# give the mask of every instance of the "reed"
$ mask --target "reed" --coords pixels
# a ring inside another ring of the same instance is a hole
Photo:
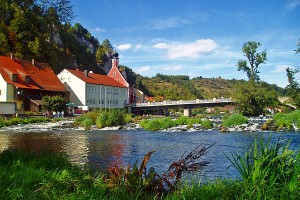
[[[261,139],[256,140],[252,148],[242,157],[233,152],[229,155],[224,154],[230,161],[233,166],[238,170],[243,180],[240,184],[243,190],[241,197],[247,199],[289,199],[300,198],[300,183],[299,179],[300,175],[300,151],[297,155],[296,151],[289,150],[290,141],[283,141],[279,139],[272,145],[273,141],[269,138],[266,142]]]

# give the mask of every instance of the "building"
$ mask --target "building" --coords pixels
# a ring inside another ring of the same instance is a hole
[[[75,107],[82,106],[88,106],[89,109],[98,108],[104,109],[119,108],[124,108],[125,103],[128,103],[128,86],[121,83],[121,81],[118,81],[106,75],[97,74],[92,72],[88,72],[87,70],[81,71],[78,70],[64,69],[57,75],[60,80],[64,85],[70,93],[70,100],[74,105]]]
[[[42,108],[42,97],[46,95],[52,96],[53,95],[60,95],[66,97],[68,92],[64,87],[64,86],[57,77],[55,73],[47,63],[41,63],[34,60],[30,61],[23,60],[11,57],[1,56],[0,57],[0,102],[16,102],[16,111],[21,113],[27,111],[40,112]]]
[[[134,87],[136,86],[130,85],[127,81],[127,75],[125,71],[120,71],[119,66],[119,62],[118,53],[115,53],[111,56],[113,56],[112,62],[112,66],[110,70],[107,75],[108,76],[114,79],[125,86],[129,88],[129,103],[132,104],[130,103],[144,102],[145,98],[145,97],[144,93],[136,88]]]

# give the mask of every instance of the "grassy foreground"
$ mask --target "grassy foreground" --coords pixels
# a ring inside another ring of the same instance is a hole
[[[141,164],[140,170],[135,166],[124,170],[117,167],[110,167],[110,175],[97,175],[85,170],[79,169],[69,163],[64,155],[51,154],[47,153],[33,153],[8,150],[3,151],[0,155],[0,199],[124,199],[190,199],[300,199],[300,154],[288,149],[289,143],[283,143],[279,140],[276,145],[271,145],[270,140],[265,143],[260,141],[255,143],[252,149],[242,157],[233,153],[230,155],[225,155],[239,171],[242,178],[241,180],[216,180],[205,183],[197,182],[190,184],[181,183],[177,186],[168,192],[158,193],[154,192],[160,187],[153,188],[153,184],[158,184],[149,177],[150,169],[147,176],[141,175],[152,152],[147,154]],[[195,156],[201,156],[203,149],[207,151],[210,147],[205,146],[194,154],[188,154],[186,158],[190,158]],[[171,182],[163,175],[162,180],[166,186],[170,187]],[[175,161],[172,165],[177,171],[184,163],[177,165]],[[186,167],[194,167],[193,163]]]

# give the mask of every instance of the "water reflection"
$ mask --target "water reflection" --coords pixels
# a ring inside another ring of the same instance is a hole
[[[177,132],[173,133],[165,132],[133,131],[89,131],[67,130],[39,132],[28,133],[16,132],[11,133],[7,132],[0,132],[0,152],[7,148],[34,151],[32,152],[48,151],[56,153],[61,152],[67,154],[71,162],[81,167],[87,167],[94,170],[101,171],[106,170],[109,165],[125,166],[134,164],[137,160],[140,163],[145,155],[150,151],[155,151],[148,163],[148,166],[152,166],[160,173],[166,171],[171,163],[177,160],[185,153],[187,153],[200,144],[211,144],[216,143],[203,158],[212,163],[204,170],[204,175],[210,178],[215,178],[238,177],[237,171],[233,168],[228,168],[230,163],[224,154],[230,155],[233,151],[242,156],[250,149],[256,137],[269,137],[270,133],[230,133],[223,134],[217,131],[207,132]],[[292,149],[299,149],[300,145],[300,133],[288,133],[283,135],[284,139],[292,139],[291,146]],[[270,134],[277,139],[281,135],[277,133]]]

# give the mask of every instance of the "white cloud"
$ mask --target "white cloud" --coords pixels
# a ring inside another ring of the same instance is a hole
[[[136,71],[139,73],[145,72],[150,70],[150,66],[145,66],[140,68]]]
[[[182,69],[182,66],[178,65],[176,66],[167,66],[162,68],[162,70],[167,71],[173,71]]]
[[[117,46],[117,48],[118,50],[123,51],[130,49],[132,46],[131,44],[127,43],[128,44],[124,44]]]
[[[160,30],[164,30],[165,29],[179,27],[179,26],[191,23],[189,20],[178,18],[180,17],[168,17],[170,18],[160,19],[155,19],[149,22],[149,24],[147,26],[148,29]]]
[[[162,49],[167,49],[168,47],[167,43],[158,43],[154,45],[153,44],[153,48]]]
[[[137,51],[141,49],[142,47],[142,45],[140,44],[138,44],[134,46],[133,51]]]
[[[275,69],[270,72],[272,73],[285,73],[287,68],[295,68],[293,66],[285,65],[279,65],[275,66]]]
[[[190,58],[196,58],[203,55],[207,55],[212,53],[217,47],[218,46],[216,42],[210,39],[201,39],[191,43],[173,43],[169,44],[165,43],[159,43],[154,45],[153,48],[160,49],[167,49],[167,57],[170,58],[179,58],[183,57]]]
[[[289,10],[293,10],[297,8],[299,5],[300,7],[300,0],[291,0],[287,5],[286,3],[286,8]]]
[[[100,28],[101,27],[96,27],[95,30],[97,32],[106,32],[106,29]]]

